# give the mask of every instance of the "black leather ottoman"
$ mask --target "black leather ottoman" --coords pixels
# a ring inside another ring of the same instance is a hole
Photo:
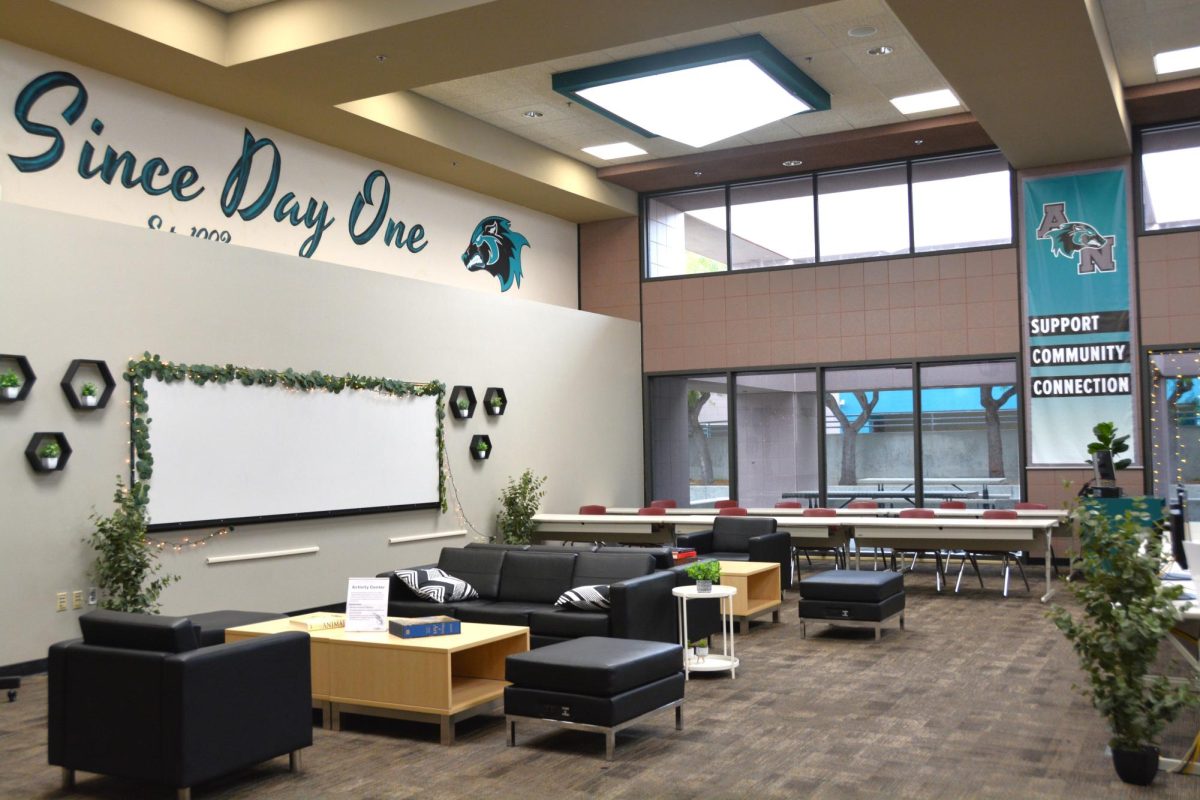
[[[681,730],[685,679],[680,645],[659,642],[601,637],[581,637],[576,639],[509,656],[506,660],[506,679],[513,684],[505,688],[504,701],[509,746],[515,746],[517,720],[537,720],[577,729],[606,733],[606,759],[613,760],[616,732],[633,724],[649,713],[675,707],[676,729]]]
[[[286,618],[285,614],[278,613],[231,610],[220,610],[189,615],[188,618],[197,629],[197,638],[200,648],[225,643],[224,633],[227,628]]]
[[[898,619],[900,629],[904,628],[905,596],[901,572],[836,570],[818,575],[804,577],[800,583],[799,615],[802,627],[802,637],[806,637],[805,620],[818,620],[841,626],[862,626],[874,628],[876,642],[880,639],[882,625]]]

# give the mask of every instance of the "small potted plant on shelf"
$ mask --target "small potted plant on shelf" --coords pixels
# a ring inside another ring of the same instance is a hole
[[[1159,577],[1163,562],[1161,540],[1143,504],[1135,503],[1134,508],[1115,520],[1094,502],[1086,502],[1072,510],[1071,517],[1080,533],[1079,567],[1082,579],[1065,584],[1080,606],[1078,617],[1064,607],[1053,607],[1047,614],[1072,644],[1090,686],[1081,690],[1108,721],[1113,764],[1120,779],[1130,784],[1150,785],[1158,769],[1159,752],[1156,744],[1165,726],[1188,707],[1200,703],[1200,681],[1174,683],[1165,676],[1151,676],[1160,641],[1167,637],[1181,614],[1175,604],[1182,592],[1180,585],[1164,586]]]
[[[459,418],[468,418],[470,411],[470,399],[464,394],[460,394],[455,401],[456,413]]]
[[[490,450],[490,445],[486,440],[480,439],[474,446],[477,459],[482,460],[487,458]]]
[[[711,592],[713,584],[720,582],[720,565],[718,561],[709,560],[694,563],[687,567],[687,574],[696,581],[697,592],[706,593]]]
[[[19,393],[22,382],[17,373],[12,368],[0,373],[0,392],[2,392],[4,398],[9,400],[16,399]]]
[[[43,467],[48,470],[52,470],[57,468],[59,459],[61,455],[61,448],[57,441],[53,439],[46,439],[41,442],[38,448],[37,453]]]
[[[498,393],[490,398],[489,404],[493,414],[498,414],[502,412],[504,403],[503,399]]]
[[[95,407],[99,399],[97,392],[97,388],[95,384],[91,382],[87,382],[82,385],[80,393],[82,404],[86,407]]]
[[[696,660],[701,662],[705,660],[709,652],[708,643],[708,638],[703,638],[691,643]]]

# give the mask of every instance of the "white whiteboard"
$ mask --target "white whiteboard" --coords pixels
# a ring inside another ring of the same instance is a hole
[[[400,507],[427,507],[438,504],[437,396],[399,397],[373,391],[347,389],[338,394],[323,390],[303,391],[280,387],[207,384],[199,386],[189,381],[164,382],[148,377],[145,382],[148,406],[150,449],[153,459],[148,508],[152,528],[189,527],[189,523],[244,522],[312,515],[357,513]]]

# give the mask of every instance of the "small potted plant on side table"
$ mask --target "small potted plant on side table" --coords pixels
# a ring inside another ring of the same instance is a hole
[[[0,393],[2,393],[4,398],[9,400],[16,399],[19,393],[22,383],[20,378],[14,370],[8,369],[0,374]]]
[[[87,382],[82,385],[80,394],[83,406],[88,407],[95,407],[98,403],[99,398],[97,392],[97,388],[95,384],[91,382]]]
[[[708,638],[706,637],[691,643],[693,648],[695,657],[697,661],[703,662],[707,656],[709,651],[708,642]]]
[[[696,581],[697,593],[708,593],[712,591],[713,583],[720,583],[720,565],[718,561],[710,560],[693,563],[687,567],[687,574]]]
[[[61,455],[61,448],[57,441],[52,439],[47,439],[40,444],[37,451],[37,455],[41,461],[42,467],[48,470],[52,470],[57,468],[59,459]]]

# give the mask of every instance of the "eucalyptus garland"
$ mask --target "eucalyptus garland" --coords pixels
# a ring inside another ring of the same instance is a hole
[[[445,466],[444,409],[445,385],[438,381],[416,383],[350,374],[339,376],[326,374],[315,371],[303,373],[290,368],[280,371],[224,365],[191,365],[162,361],[159,355],[147,352],[139,359],[130,359],[124,377],[130,383],[132,411],[131,434],[132,455],[136,477],[129,491],[137,504],[143,506],[148,502],[149,482],[153,473],[153,458],[150,445],[150,421],[145,380],[151,377],[164,382],[190,381],[199,386],[209,383],[225,384],[236,382],[244,386],[276,386],[305,391],[322,390],[337,394],[347,389],[375,391],[398,397],[415,396],[419,397],[436,396],[436,433],[439,467],[438,491],[440,507],[443,513],[448,511]]]

